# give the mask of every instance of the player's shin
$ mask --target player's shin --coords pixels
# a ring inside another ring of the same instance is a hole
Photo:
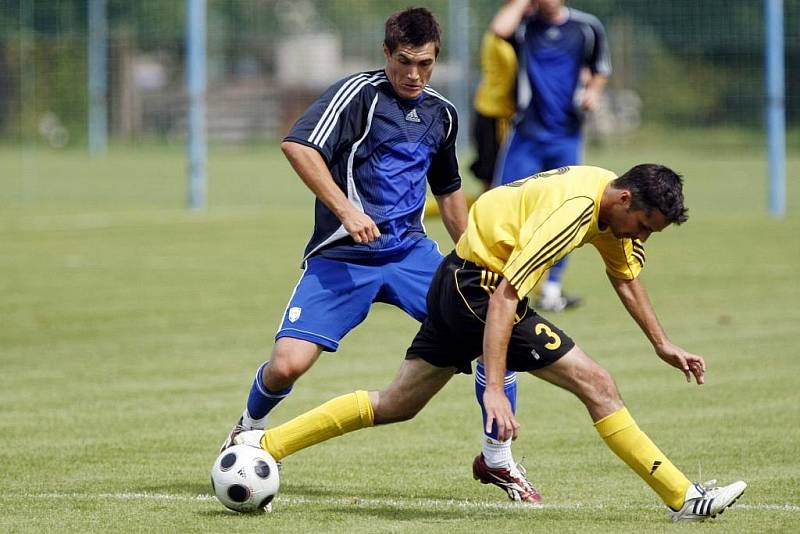
[[[373,426],[374,422],[373,408],[366,391],[357,391],[333,399],[277,427],[267,430],[261,440],[261,444],[277,461],[302,449],[359,429]]]
[[[497,426],[493,424],[491,433],[487,435],[485,431],[486,421],[486,412],[483,402],[483,398],[486,382],[484,364],[479,361],[476,367],[475,382],[475,394],[482,411],[484,435],[482,441],[482,451],[486,465],[492,468],[505,468],[514,464],[511,449],[511,439],[501,441],[497,439]],[[512,371],[506,371],[504,387],[504,392],[510,403],[514,414],[516,411],[517,383],[516,373]]]
[[[645,433],[641,431],[625,407],[595,422],[596,429],[610,449],[640,476],[661,498],[666,505],[674,509],[680,508],[683,504],[687,488],[692,484],[655,445]]]
[[[267,388],[262,379],[263,371],[270,362],[265,362],[258,369],[249,394],[246,408],[242,416],[242,426],[248,429],[263,429],[266,424],[266,420],[267,416],[272,409],[292,391],[292,385],[280,391],[273,391]]]

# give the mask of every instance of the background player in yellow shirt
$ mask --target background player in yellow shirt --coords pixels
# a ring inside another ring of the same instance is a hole
[[[516,111],[517,57],[513,45],[509,42],[488,30],[482,38],[480,53],[481,78],[476,90],[473,102],[474,111],[473,142],[477,159],[469,166],[472,173],[481,181],[484,191],[490,189],[494,176],[496,162],[500,148],[511,128],[511,120]]]
[[[505,370],[525,371],[575,394],[585,405],[602,440],[658,494],[667,507],[668,515],[676,522],[700,521],[721,513],[741,496],[747,485],[740,480],[724,487],[690,482],[638,427],[629,413],[610,374],[586,354],[564,332],[527,306],[527,295],[548,267],[572,250],[590,242],[601,254],[611,284],[662,360],[683,372],[687,381],[704,382],[705,360],[672,343],[659,323],[638,275],[645,261],[643,242],[673,223],[686,222],[681,177],[663,165],[638,165],[618,178],[612,172],[594,167],[565,167],[536,175],[492,190],[480,197],[470,211],[467,229],[452,253],[440,265],[428,293],[428,317],[423,322],[394,381],[382,391],[358,391],[332,400],[270,431],[247,431],[236,436],[234,442],[260,445],[278,460],[308,446],[357,429],[411,419],[457,372],[471,373],[471,361],[482,356],[486,368],[485,423],[487,431],[495,424],[500,440],[517,435],[519,426],[503,390]],[[477,478],[482,467],[480,455],[472,465]]]

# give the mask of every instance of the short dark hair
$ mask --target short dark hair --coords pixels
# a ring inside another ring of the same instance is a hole
[[[441,42],[440,27],[433,13],[425,8],[408,8],[389,17],[385,24],[385,36],[384,43],[391,54],[402,44],[420,47],[432,42],[435,46],[435,53],[438,58]]]
[[[682,177],[668,167],[657,164],[641,164],[635,166],[614,181],[614,187],[618,189],[628,189],[632,195],[632,208],[649,212],[656,208],[664,215],[669,223],[681,224],[688,219],[687,210],[684,206],[684,200],[682,186]]]

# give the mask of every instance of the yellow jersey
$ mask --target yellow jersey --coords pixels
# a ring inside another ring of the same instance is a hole
[[[474,106],[478,113],[488,117],[510,119],[516,111],[516,94],[515,90],[517,70],[517,58],[515,50],[510,43],[491,32],[484,33],[481,48],[481,78],[474,97]]]
[[[609,275],[616,278],[630,280],[638,276],[645,262],[644,246],[638,239],[616,238],[609,228],[599,229],[599,207],[606,185],[617,177],[613,172],[593,166],[571,166],[543,172],[491,190],[479,197],[469,211],[467,228],[455,247],[458,256],[504,276],[522,299],[534,288],[548,268],[576,248],[590,242],[599,252]]]

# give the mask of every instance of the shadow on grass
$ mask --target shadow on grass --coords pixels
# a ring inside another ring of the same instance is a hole
[[[201,510],[196,513],[196,515],[208,518],[242,518],[242,520],[250,520],[250,518],[267,516],[267,514],[262,512],[245,514],[226,509],[220,504],[218,508],[211,510]]]
[[[317,506],[313,504],[304,505],[305,510],[313,506],[315,516],[319,518],[332,518],[346,516],[352,516],[360,520],[371,517],[375,519],[398,521],[443,521],[464,519],[465,515],[464,510],[455,509],[449,510],[435,510],[422,506],[416,508],[406,505],[402,507],[394,507],[390,505],[371,506],[365,506],[354,500],[353,505],[334,505],[326,504]],[[195,515],[207,518],[239,518],[243,521],[248,521],[255,517],[268,517],[275,514],[297,513],[292,510],[282,510],[279,502],[271,514],[260,513],[250,514],[244,514],[228,510],[221,507],[211,510],[206,509],[197,511]],[[497,511],[487,510],[470,510],[468,516],[474,520],[489,520],[497,515]]]
[[[422,500],[426,499],[434,501],[446,499],[441,493],[434,490],[426,491],[422,488],[414,490],[414,495],[409,495],[389,490],[381,490],[377,488],[365,488],[362,493],[356,493],[352,490],[346,491],[327,485],[301,485],[288,483],[282,486],[279,495],[296,497],[300,499],[305,498],[324,498],[332,500],[349,501],[356,503],[383,499],[388,500]]]
[[[336,514],[341,515],[346,514],[356,516],[360,518],[371,517],[378,519],[400,521],[416,521],[420,520],[433,521],[463,520],[467,515],[473,520],[487,520],[497,516],[498,510],[471,510],[467,511],[459,509],[433,509],[421,505],[417,508],[408,504],[401,507],[394,507],[392,505],[368,506],[356,504],[352,506],[334,506],[327,505],[319,507],[318,511],[323,517],[327,514]]]
[[[412,495],[395,492],[388,490],[382,491],[370,488],[360,495],[327,486],[295,486],[282,488],[278,498],[282,496],[290,499],[295,498],[303,502],[305,507],[315,507],[315,512],[324,515],[328,514],[351,515],[362,517],[369,516],[377,519],[407,521],[422,519],[433,520],[451,520],[463,518],[467,514],[474,519],[489,520],[498,514],[525,515],[542,512],[531,507],[521,506],[517,510],[506,508],[496,509],[491,506],[483,509],[478,506],[471,506],[466,510],[458,506],[462,499],[453,498],[451,502],[438,491],[414,491]],[[495,502],[505,504],[506,500],[499,500]],[[431,506],[431,503],[440,503],[440,506]],[[276,506],[281,507],[279,499]],[[289,506],[295,505],[290,502]]]

